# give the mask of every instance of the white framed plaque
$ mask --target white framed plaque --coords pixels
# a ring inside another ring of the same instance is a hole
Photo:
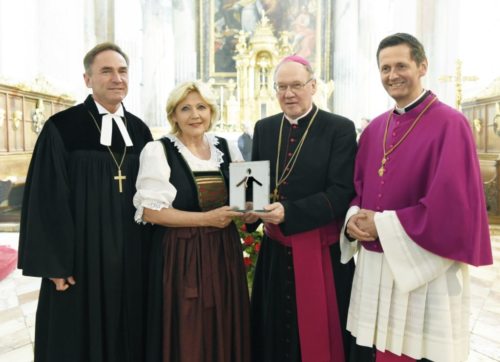
[[[241,211],[264,211],[263,207],[269,204],[270,186],[270,165],[269,161],[253,161],[249,162],[238,162],[230,163],[229,167],[230,175],[230,206],[234,207]]]

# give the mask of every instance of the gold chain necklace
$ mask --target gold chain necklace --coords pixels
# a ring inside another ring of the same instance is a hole
[[[381,166],[378,171],[378,176],[382,177],[385,171],[385,165],[387,160],[387,156],[393,152],[407,137],[416,125],[420,119],[432,104],[436,101],[437,97],[434,97],[422,111],[420,112],[407,131],[406,131],[398,142],[388,150],[386,150],[386,143],[389,126],[391,120],[394,113],[394,110],[390,112],[390,114],[387,120],[383,140],[383,151],[384,155],[381,161]]]
[[[121,168],[123,164],[127,149],[125,144],[123,154],[120,163],[118,163],[112,151],[111,150],[110,146],[106,146],[114,162],[117,167],[118,173],[115,177],[114,175],[114,180],[118,181],[119,185],[119,192],[122,193],[123,189],[122,185],[122,181],[126,179],[126,175],[122,175]],[[92,113],[88,111],[89,114],[93,120],[99,132],[100,133],[101,133],[101,129]],[[125,122],[125,126],[127,126],[127,123],[126,118],[124,115]]]
[[[280,128],[278,143],[278,149],[276,161],[276,178],[275,187],[272,196],[274,202],[278,201],[278,190],[280,186],[290,175],[294,167],[304,142],[311,126],[314,121],[319,110],[319,108],[317,108],[310,121],[294,152],[285,166],[281,175],[278,179],[278,177],[280,154],[282,140],[282,136],[285,117],[284,113],[283,115]]]

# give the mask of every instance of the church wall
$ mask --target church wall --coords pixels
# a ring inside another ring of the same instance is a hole
[[[170,47],[170,51],[175,58],[175,84],[182,82],[196,79],[197,59],[197,54],[196,43],[198,27],[198,8],[197,1],[191,0],[173,0],[173,22],[175,49]]]
[[[120,0],[115,2],[113,11],[115,19],[113,29],[113,41],[117,43],[129,57],[129,91],[124,103],[127,110],[143,118],[145,110],[142,103],[143,84],[144,80],[143,75],[143,44],[142,40],[143,32],[143,11],[140,0]]]
[[[83,50],[83,0],[75,0],[70,2],[63,0],[53,0],[49,1],[37,0],[11,1],[1,0],[0,5],[0,81],[15,84],[32,84],[37,77],[42,77],[52,85],[55,91],[72,95],[74,97],[85,93],[85,89],[82,76],[83,68],[81,59]]]
[[[429,64],[427,74],[425,78],[424,87],[428,88],[435,92],[440,99],[451,106],[455,107],[455,87],[454,78],[444,82],[442,77],[455,76],[456,62],[459,57],[460,43],[460,35],[459,31],[460,25],[460,1],[454,0],[423,0],[419,9],[417,34],[421,34],[419,39],[423,42],[427,55]]]
[[[58,94],[67,94],[78,102],[82,101],[89,92],[84,83],[82,59],[86,52],[97,43],[105,41],[114,41],[123,48],[130,58],[130,75],[129,94],[125,102],[127,109],[143,118],[152,126],[163,124],[165,119],[164,112],[166,98],[175,81],[176,75],[176,57],[175,46],[176,42],[191,43],[194,50],[195,39],[194,35],[186,34],[191,40],[180,34],[174,42],[172,1],[152,0],[49,0],[30,0],[16,1],[0,0],[0,83],[32,85],[39,76],[45,85]],[[194,62],[191,72],[185,67],[184,74],[195,74],[196,66]],[[189,7],[194,8],[194,0],[188,0]],[[23,33],[22,42],[18,37]]]
[[[429,67],[427,75],[424,79],[424,86],[434,91],[440,99],[451,106],[455,105],[456,87],[455,80],[444,82],[439,79],[445,76],[454,76],[457,58],[463,61],[462,76],[478,76],[479,80],[462,83],[463,94],[462,99],[471,97],[495,78],[499,76],[498,59],[500,55],[500,47],[496,46],[498,39],[498,23],[500,23],[500,2],[493,0],[383,0],[376,1],[362,0],[354,2],[347,0],[336,0],[333,14],[334,20],[334,55],[333,70],[335,85],[334,110],[358,122],[363,117],[372,118],[392,106],[393,102],[386,94],[380,82],[375,56],[378,44],[383,37],[396,32],[407,32],[413,34],[423,42],[429,59]]]
[[[166,118],[166,104],[169,93],[178,83],[197,79],[197,41],[199,0],[173,0],[169,1],[155,0],[143,1],[143,67],[142,71],[143,81],[141,85],[142,93],[141,99],[144,110],[144,116],[150,126],[164,128],[157,133],[160,134],[169,128]]]
[[[172,9],[171,2],[167,2],[158,0],[147,0],[143,2],[143,33],[142,37],[143,51],[143,61],[142,72],[143,76],[141,100],[144,111],[144,117],[150,126],[158,127],[165,124],[165,110],[166,99],[169,90],[173,86],[174,78],[174,63],[173,54],[175,47],[173,39],[172,14]]]
[[[165,125],[165,103],[170,90],[179,82],[196,78],[197,65],[199,8],[200,0],[26,0],[20,1],[0,0],[0,83],[9,80],[8,84],[31,83],[40,75],[60,93],[65,93],[80,102],[88,93],[82,78],[82,57],[87,50],[98,42],[112,39],[121,45],[131,58],[130,93],[125,103],[128,109],[142,117],[152,126]],[[384,36],[397,31],[405,31],[416,35],[423,41],[428,53],[430,65],[425,85],[435,91],[441,99],[450,104],[454,104],[455,88],[453,82],[440,82],[439,77],[454,74],[456,58],[463,59],[463,74],[480,76],[478,81],[463,83],[464,98],[471,97],[499,74],[497,63],[500,53],[500,48],[496,46],[500,16],[500,3],[496,0],[335,0],[332,15],[331,41],[333,64],[329,71],[336,85],[332,105],[335,111],[357,121],[364,117],[373,117],[392,105],[392,100],[387,96],[380,83],[375,56],[377,44]]]
[[[407,0],[403,1],[391,0],[380,0],[375,2],[368,0],[361,0],[354,2],[347,0],[336,0],[334,11],[334,55],[333,70],[335,86],[334,101],[334,111],[358,122],[365,117],[371,119],[386,109],[392,104],[381,84],[376,59],[376,52],[378,44],[383,37],[396,32],[407,32],[415,34],[417,27],[416,19],[417,5],[418,0]]]
[[[460,35],[460,50],[459,55],[463,62],[463,75],[475,76],[479,79],[463,83],[464,99],[470,98],[475,96],[492,82],[492,80],[500,76],[500,69],[499,65],[500,53],[500,47],[498,44],[500,33],[499,27],[500,21],[500,1],[496,0],[461,0],[463,4],[460,9],[458,24],[458,32]]]

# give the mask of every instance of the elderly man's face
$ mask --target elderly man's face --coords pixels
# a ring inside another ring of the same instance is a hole
[[[312,98],[316,91],[316,82],[302,64],[290,61],[281,65],[275,75],[275,82],[277,90],[277,96],[282,110],[288,117],[294,119],[303,115],[308,111],[312,104]]]
[[[84,77],[87,87],[92,88],[93,98],[110,112],[115,112],[128,93],[128,66],[124,57],[117,52],[112,50],[106,50],[96,55],[91,67],[91,71],[89,74],[85,73]]]

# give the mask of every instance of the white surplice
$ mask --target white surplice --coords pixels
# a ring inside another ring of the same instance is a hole
[[[411,240],[403,228],[394,210],[375,214],[375,222],[384,254],[366,250],[357,241],[351,242],[345,236],[345,224],[341,234],[341,261],[346,263],[358,252],[347,322],[347,328],[356,339],[356,344],[364,346],[374,346],[381,351],[389,351],[397,355],[403,354],[416,359],[426,358],[436,362],[444,361],[448,362],[466,361],[469,351],[469,331],[470,287],[468,265],[438,256],[424,249]],[[346,216],[346,221],[360,209],[353,205]]]

